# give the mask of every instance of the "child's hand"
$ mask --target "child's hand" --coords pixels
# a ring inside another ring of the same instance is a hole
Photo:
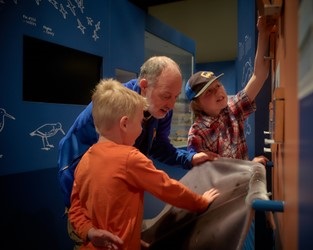
[[[276,31],[276,24],[277,20],[271,17],[264,16],[260,16],[258,17],[257,26],[258,30],[260,33],[264,32],[268,34],[269,34]]]
[[[116,249],[121,249],[123,243],[122,239],[108,231],[100,229],[91,228],[88,232],[88,238],[95,247],[100,248],[111,249],[118,250]]]
[[[219,193],[217,189],[213,188],[209,190],[204,193],[203,196],[205,198],[208,200],[209,204],[213,202],[213,200],[219,196]]]
[[[266,163],[270,160],[268,158],[262,155],[260,156],[254,157],[252,161],[255,162],[263,164],[265,167],[266,165]]]

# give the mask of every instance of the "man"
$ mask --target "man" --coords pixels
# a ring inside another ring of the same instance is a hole
[[[149,59],[142,65],[138,79],[134,79],[124,84],[128,88],[140,94],[146,98],[149,106],[144,119],[142,132],[135,142],[134,146],[149,157],[169,165],[179,165],[184,168],[189,169],[208,160],[212,160],[219,155],[213,153],[207,154],[203,152],[198,153],[176,148],[170,142],[169,137],[174,105],[181,92],[182,86],[182,77],[179,65],[171,59],[165,56],[156,56]],[[82,156],[90,146],[97,142],[98,138],[94,125],[92,115],[92,102],[81,113],[67,133],[61,140],[59,144],[59,156],[58,160],[59,174],[59,178],[62,190],[64,194],[66,207],[70,207],[70,197],[72,188],[74,172],[76,166]]]

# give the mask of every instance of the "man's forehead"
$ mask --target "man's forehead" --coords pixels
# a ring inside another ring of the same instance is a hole
[[[181,85],[176,83],[177,84],[170,82],[163,82],[159,81],[155,86],[155,90],[157,90],[159,92],[172,94],[176,94],[178,91],[180,94],[181,90]],[[176,93],[173,93],[174,92]]]

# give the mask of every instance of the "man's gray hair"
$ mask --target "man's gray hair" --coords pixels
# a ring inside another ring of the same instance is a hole
[[[141,79],[145,79],[147,80],[149,85],[152,85],[156,83],[163,70],[169,67],[173,67],[178,69],[180,73],[181,71],[179,65],[173,60],[170,58],[166,56],[155,56],[150,58],[142,65],[140,69],[140,73],[138,79],[138,84]]]

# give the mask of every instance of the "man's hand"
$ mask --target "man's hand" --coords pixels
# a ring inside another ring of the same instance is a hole
[[[213,152],[207,151],[205,152],[200,152],[195,154],[192,159],[192,165],[195,166],[199,165],[207,161],[211,161],[215,160],[219,158],[219,155]]]

